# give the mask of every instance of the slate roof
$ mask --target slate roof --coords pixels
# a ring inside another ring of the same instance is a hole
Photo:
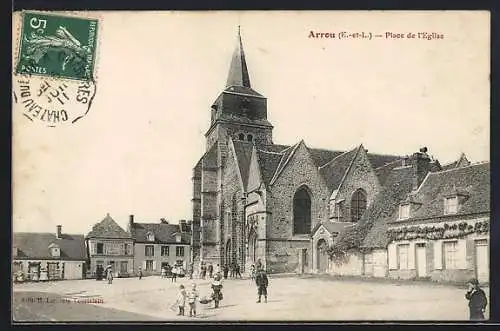
[[[387,230],[389,227],[389,222],[395,214],[399,212],[399,203],[406,198],[413,188],[413,167],[399,167],[391,170],[386,179],[386,183],[371,205],[368,208],[361,218],[360,223],[373,222],[372,226],[364,239],[362,246],[372,248],[379,248],[386,247],[388,239],[387,234]]]
[[[392,170],[397,167],[400,167],[402,164],[401,160],[396,160],[375,169],[376,176],[377,176],[382,187],[383,185],[384,187],[387,178],[391,173]]]
[[[442,168],[444,170],[448,170],[456,168],[463,166],[467,166],[470,165],[470,161],[467,159],[465,154],[463,153],[462,153],[459,158],[455,161],[448,164],[443,165]]]
[[[343,151],[339,151],[323,149],[313,148],[308,148],[310,153],[311,153],[313,159],[318,167],[320,167],[324,165],[336,157],[344,153]]]
[[[250,163],[253,147],[253,143],[249,142],[245,142],[236,140],[233,143],[240,172],[242,179],[244,188],[247,189],[248,179],[249,173]]]
[[[178,224],[154,223],[134,223],[131,230],[132,232],[132,236],[136,242],[142,243],[151,242],[147,240],[147,236],[148,232],[153,232],[155,239],[154,243],[177,244],[183,244],[188,245],[190,244],[191,232],[181,232],[180,225]],[[181,242],[179,243],[176,242],[176,233],[181,233]]]
[[[490,163],[486,162],[437,172],[431,172],[423,182],[419,189],[413,195],[413,199],[422,204],[419,208],[412,210],[409,220],[436,218],[444,217],[444,201],[445,197],[452,196],[457,193],[465,195],[463,203],[459,204],[458,212],[452,216],[465,215],[490,212]],[[392,222],[401,222],[394,218]]]
[[[266,185],[270,185],[269,184],[282,158],[282,154],[264,151],[258,149],[257,152],[258,161],[260,168],[262,179]]]
[[[91,231],[87,234],[86,238],[100,238],[121,239],[130,239],[130,234],[128,233],[122,228],[113,220],[108,213],[105,218],[101,221],[93,226]]]
[[[345,174],[356,155],[358,150],[358,148],[352,150],[339,155],[319,169],[320,173],[325,180],[330,190],[333,190],[338,188]]]
[[[56,234],[50,233],[13,233],[13,242],[12,246],[18,250],[18,254],[12,259],[29,259],[66,260],[85,261],[87,257],[84,237],[83,235],[69,234],[62,234],[62,239],[57,239]],[[57,244],[60,248],[60,257],[52,257],[49,248],[49,246],[53,244]]]
[[[330,234],[338,233],[337,234],[343,233],[344,230],[352,224],[353,223],[344,222],[340,222],[324,221],[326,222],[321,222],[316,225],[311,232],[314,235],[315,232],[323,225]]]

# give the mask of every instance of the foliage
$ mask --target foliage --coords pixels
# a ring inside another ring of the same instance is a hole
[[[480,234],[489,232],[489,221],[484,221],[473,224],[464,221],[459,223],[449,224],[447,223],[437,226],[436,225],[419,227],[420,226],[407,226],[395,229],[389,229],[388,232],[389,241],[401,240],[422,239],[435,240],[444,239],[461,238],[470,234],[475,233]]]
[[[347,262],[349,254],[348,253],[352,250],[360,247],[363,240],[371,227],[371,223],[364,223],[355,225],[347,229],[337,241],[331,246],[326,249],[326,251],[331,259],[335,264],[340,265]]]

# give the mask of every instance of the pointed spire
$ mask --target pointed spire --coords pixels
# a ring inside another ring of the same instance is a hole
[[[238,42],[235,50],[233,54],[230,66],[226,87],[234,86],[238,86],[251,88],[249,76],[244,53],[241,37],[240,26],[238,26]]]

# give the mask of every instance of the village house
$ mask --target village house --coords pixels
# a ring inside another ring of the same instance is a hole
[[[91,277],[95,277],[97,268],[105,268],[110,265],[116,277],[126,277],[132,275],[134,270],[133,241],[131,235],[121,227],[107,214],[103,220],[93,226],[92,230],[88,233],[85,239],[87,247],[89,259],[89,267],[88,271]]]
[[[399,204],[399,212],[389,221],[388,236],[388,277],[393,278],[411,279],[416,278],[427,278],[437,281],[463,282],[473,277],[484,283],[489,283],[489,240],[490,208],[490,163],[475,164],[455,166],[447,170],[428,173],[420,187]]]
[[[79,235],[62,233],[62,226],[57,224],[57,230],[53,233],[13,233],[13,270],[14,279],[18,281],[28,280],[35,281],[51,280],[74,279],[83,279],[87,256],[85,246],[84,235]]]
[[[127,229],[134,241],[134,271],[138,273],[138,268],[141,267],[144,274],[161,274],[161,268],[175,265],[182,266],[186,269],[191,260],[191,224],[182,219],[178,224],[170,224],[163,219],[156,223],[140,223],[134,221],[134,215],[130,215]]]

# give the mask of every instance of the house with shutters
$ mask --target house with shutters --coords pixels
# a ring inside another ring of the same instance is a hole
[[[130,234],[134,242],[134,271],[136,274],[141,266],[144,275],[153,274],[160,274],[162,267],[172,266],[177,265],[182,266],[186,269],[191,261],[191,223],[184,220],[179,221],[179,224],[170,224],[163,219],[158,222],[153,223],[137,222],[134,219],[134,215],[130,215],[127,230]]]
[[[121,276],[127,276],[133,274],[134,267],[133,242],[131,235],[117,224],[108,213],[105,218],[93,226],[92,230],[86,235],[85,240],[88,252],[89,262],[89,267],[88,271],[91,277],[95,276],[97,267],[105,268],[110,265],[116,277]]]
[[[398,212],[392,216],[388,224],[388,276],[392,278],[427,278],[437,281],[463,282],[475,276],[482,283],[489,283],[489,245],[490,203],[490,162],[470,164],[462,158],[442,171],[428,173],[420,186],[399,203]]]
[[[12,275],[22,274],[22,279],[35,281],[44,280],[79,279],[84,278],[85,265],[87,258],[84,236],[75,234],[67,234],[62,232],[62,226],[58,224],[57,229],[54,233],[13,233],[13,255],[12,259],[13,263]]]

